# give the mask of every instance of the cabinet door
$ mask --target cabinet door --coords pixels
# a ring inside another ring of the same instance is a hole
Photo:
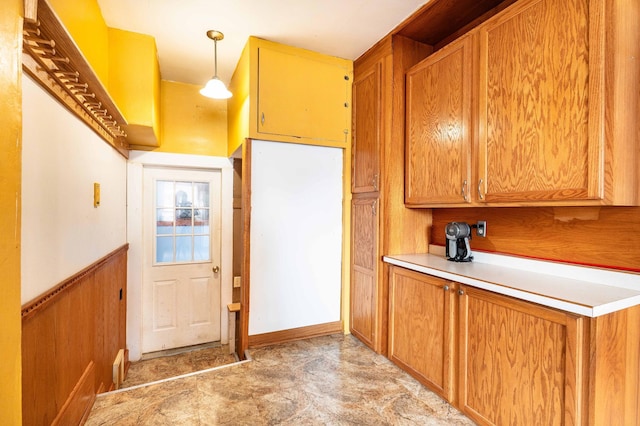
[[[353,123],[352,130],[353,134],[352,157],[352,193],[374,192],[378,190],[380,167],[380,141],[382,133],[382,69],[382,64],[378,62],[354,81],[352,92],[353,100]]]
[[[459,400],[460,409],[480,424],[511,425],[557,425],[586,423],[584,404],[587,396],[584,390],[586,372],[581,370],[588,357],[588,350],[584,349],[586,324],[583,318],[533,304],[461,285],[460,311]]]
[[[601,125],[602,106],[599,100],[602,71],[599,62],[602,18],[597,16],[600,1],[580,0],[533,0],[520,2],[503,15],[480,27],[480,77],[479,146],[480,150],[479,191],[486,202],[531,202],[600,199],[603,195],[601,165],[605,147]]]
[[[389,307],[389,356],[391,360],[424,384],[451,402],[454,397],[454,384],[453,386],[455,349],[454,333],[455,319],[453,283],[439,278],[392,266],[390,270]]]
[[[378,238],[378,217],[377,210],[378,198],[368,198],[366,199],[353,199],[352,204],[352,239],[351,244],[352,250],[350,312],[351,320],[350,325],[351,332],[362,341],[374,350],[379,351],[379,337],[380,318],[378,312],[379,299],[378,292],[378,252],[377,248]]]
[[[349,98],[351,81],[350,69],[328,61],[318,60],[272,49],[259,47],[258,107],[257,128],[259,133],[274,135],[284,135],[309,139],[345,143],[349,134],[350,120]]]
[[[449,204],[466,203],[470,201],[471,143],[472,134],[471,121],[472,43],[470,37],[464,37],[429,57],[409,70],[406,77],[406,204],[411,205],[436,204],[440,203]]]

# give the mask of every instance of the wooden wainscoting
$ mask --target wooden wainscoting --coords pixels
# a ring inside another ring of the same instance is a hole
[[[86,419],[95,399],[96,394],[113,388],[112,375],[112,364],[120,349],[126,346],[126,297],[127,245],[123,246],[61,283],[51,290],[23,306],[22,311],[22,399],[23,425],[59,424],[80,424]]]

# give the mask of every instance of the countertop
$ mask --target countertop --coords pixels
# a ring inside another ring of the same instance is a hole
[[[383,260],[387,263],[505,295],[589,317],[596,317],[640,304],[640,274],[604,269],[587,267],[479,252],[474,252],[474,261],[465,263],[448,261],[443,254],[405,254],[384,256]]]

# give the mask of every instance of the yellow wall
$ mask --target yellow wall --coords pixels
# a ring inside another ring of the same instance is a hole
[[[20,204],[21,186],[21,135],[22,115],[21,88],[22,0],[3,0],[2,12],[0,16],[0,57],[2,61],[0,68],[0,86],[2,90],[0,101],[0,177],[0,210],[3,214],[0,218],[0,271],[2,271],[2,295],[0,299],[0,379],[0,424],[14,426],[20,425],[22,421],[21,410],[21,356],[20,243],[21,239],[20,226],[21,208]]]
[[[109,87],[108,44],[108,34],[107,27],[98,4],[96,0],[48,0],[50,4],[99,78],[105,87]]]
[[[161,146],[153,151],[227,157],[227,113],[226,100],[213,100],[199,94],[200,86],[162,80],[161,85]]]

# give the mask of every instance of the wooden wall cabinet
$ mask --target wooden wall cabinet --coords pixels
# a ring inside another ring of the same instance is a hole
[[[447,400],[454,401],[455,360],[456,310],[455,283],[439,278],[392,266],[390,270],[389,291],[389,359]]]
[[[471,168],[472,124],[471,118],[472,106],[471,102],[473,62],[471,37],[465,36],[430,56],[409,70],[406,77],[407,84],[406,104],[406,193],[405,202],[409,205],[418,205],[440,203],[456,205],[470,202]]]
[[[408,127],[415,130],[407,132],[408,164],[406,203],[413,207],[469,205],[640,205],[639,139],[640,106],[637,100],[640,81],[640,64],[629,58],[640,53],[640,29],[631,23],[640,19],[638,9],[627,4],[595,0],[520,0],[474,29],[470,33],[409,71],[408,78],[412,82],[407,95]],[[470,61],[466,59],[461,73],[458,47],[468,37],[475,39]],[[471,179],[465,184],[468,171],[461,172],[461,150],[468,147],[471,142]],[[470,98],[464,91],[470,79],[469,72],[475,77]],[[450,158],[442,159],[448,143],[452,152]],[[463,112],[472,108],[471,123]],[[448,75],[435,82],[428,80],[438,75]],[[455,128],[465,129],[457,140]],[[473,64],[477,58],[477,72]]]
[[[384,88],[382,83],[383,73],[383,61],[377,61],[362,72],[355,76],[352,89],[353,103],[353,120],[352,129],[353,133],[352,148],[352,193],[362,193],[377,192],[379,188],[380,168],[380,153],[382,133],[382,105]]]
[[[349,139],[351,122],[351,90],[353,74],[352,61],[272,42],[254,37],[250,37],[244,49],[229,86],[233,95],[228,101],[229,155],[244,143],[245,138],[344,147]]]
[[[404,178],[404,74],[408,68],[423,58],[431,51],[430,47],[401,36],[389,36],[381,41],[354,62],[352,165],[352,193],[351,260],[350,329],[353,334],[378,353],[387,354],[388,277],[381,253],[427,250],[428,230],[431,219],[430,212],[404,209],[404,192],[402,182]]]

